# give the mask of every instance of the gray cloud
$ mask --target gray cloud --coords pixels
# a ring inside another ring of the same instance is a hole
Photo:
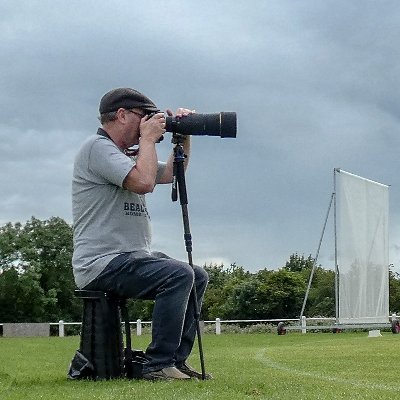
[[[391,185],[391,262],[399,266],[400,225],[398,176],[399,120],[399,68],[398,45],[400,34],[399,7],[396,1],[374,2],[320,1],[189,1],[108,2],[44,1],[5,2],[0,19],[2,65],[0,103],[0,177],[3,189],[0,194],[1,222],[27,220],[32,214],[43,219],[57,214],[71,223],[70,182],[74,155],[81,142],[96,130],[98,101],[112,87],[131,86],[143,91],[163,109],[187,106],[201,112],[236,111],[238,115],[238,139],[195,137],[191,165],[187,175],[191,224],[194,238],[194,258],[198,263],[214,261],[236,262],[251,270],[282,266],[292,253],[315,253],[332,190],[333,168],[338,167],[362,176]],[[161,187],[148,198],[154,226],[154,246],[177,257],[185,257],[179,205],[170,202],[170,187]],[[327,236],[321,258],[332,267],[333,241]],[[171,149],[168,139],[159,145],[160,158],[166,158]]]

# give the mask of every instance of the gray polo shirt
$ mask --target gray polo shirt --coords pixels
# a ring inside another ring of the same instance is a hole
[[[140,251],[150,252],[151,242],[151,235],[150,218],[146,207],[145,196],[130,192],[122,187],[123,181],[135,164],[134,159],[128,157],[115,145],[111,139],[100,135],[93,135],[84,142],[75,159],[73,174],[72,192],[73,228],[74,249],[72,262],[75,281],[79,288],[83,288],[100,274],[110,261],[119,254],[127,252]],[[165,163],[159,163],[159,175],[163,170]]]

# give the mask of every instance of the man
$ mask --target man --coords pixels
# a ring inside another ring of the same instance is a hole
[[[156,184],[171,183],[173,178],[173,153],[166,163],[158,162],[156,145],[165,132],[165,118],[152,101],[141,93],[131,88],[117,88],[102,96],[99,106],[101,127],[96,134],[87,139],[76,156],[73,175],[72,194],[74,238],[73,270],[77,286],[82,289],[108,291],[124,297],[155,300],[152,327],[152,341],[146,351],[147,362],[144,366],[143,373],[144,379],[188,379],[202,375],[187,365],[186,361],[192,349],[196,332],[193,301],[190,295],[194,283],[197,290],[198,303],[201,304],[208,281],[208,275],[202,268],[175,260],[162,253],[151,251],[151,240],[150,220],[145,201],[145,194],[152,192]],[[183,146],[186,155],[185,168],[190,154],[190,137],[186,136]],[[139,146],[135,159],[127,155],[127,149],[135,145]],[[187,109],[180,108],[175,115],[183,118],[193,112]],[[168,116],[173,116],[172,110],[167,110]]]

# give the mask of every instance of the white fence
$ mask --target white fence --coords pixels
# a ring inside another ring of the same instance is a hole
[[[299,319],[274,319],[252,320],[222,320],[219,318],[214,319],[216,320],[202,321],[200,323],[209,324],[215,324],[215,334],[220,335],[222,331],[220,326],[223,324],[229,324],[246,323],[250,324],[263,323],[272,323],[276,324],[282,321],[285,322],[299,322]],[[57,323],[49,323],[53,326],[58,326],[59,336],[63,337],[65,333],[64,327],[67,325],[81,325],[81,322],[65,322],[61,320]],[[142,321],[139,319],[135,321],[130,321],[130,325],[136,325],[136,335],[138,336],[142,335],[142,329],[144,325],[151,325],[151,321]]]
[[[392,323],[382,324],[367,324],[341,325],[335,324],[336,318],[314,317],[307,318],[304,316],[300,319],[271,319],[249,320],[223,320],[217,317],[215,320],[201,321],[203,324],[215,324],[215,334],[219,335],[223,332],[221,328],[222,324],[251,324],[268,323],[276,325],[280,322],[284,322],[286,330],[298,330],[305,334],[309,330],[357,329],[376,328],[390,328]],[[58,322],[50,323],[50,326],[58,326],[58,337],[65,337],[65,326],[80,326],[82,322],[65,322],[61,320]],[[151,321],[141,321],[140,319],[130,322],[130,325],[136,325],[136,335],[138,336],[142,335],[142,329],[144,325],[151,325]],[[389,317],[392,321],[398,319],[395,313]],[[328,325],[324,325],[320,323],[328,323]],[[314,324],[319,323],[318,326]],[[0,324],[1,327],[4,324]]]
[[[284,322],[288,323],[295,322],[299,322],[299,319],[272,319],[250,320],[222,320],[219,318],[214,319],[216,320],[202,321],[200,323],[209,324],[215,324],[215,334],[220,335],[222,331],[220,326],[223,324],[231,324],[246,323],[250,324],[263,323],[270,323],[277,324],[280,322]],[[81,322],[65,322],[61,320],[57,323],[50,323],[51,326],[58,326],[59,330],[59,336],[62,337],[66,334],[64,328],[67,325],[81,325]],[[151,325],[151,321],[142,321],[139,319],[135,321],[130,321],[130,325],[136,325],[136,335],[138,336],[142,335],[142,331],[143,325]],[[317,318],[323,320],[332,320],[332,318]],[[306,323],[306,319],[307,318],[303,317],[304,323]]]

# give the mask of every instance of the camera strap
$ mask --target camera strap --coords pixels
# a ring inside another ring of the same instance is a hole
[[[129,157],[135,157],[138,153],[138,149],[127,148],[122,152]],[[105,130],[101,128],[98,128],[97,134],[101,136],[105,137],[110,140],[115,144],[115,143],[113,140]]]
[[[107,132],[103,129],[102,128],[98,128],[97,134],[101,136],[105,137],[114,142]]]

